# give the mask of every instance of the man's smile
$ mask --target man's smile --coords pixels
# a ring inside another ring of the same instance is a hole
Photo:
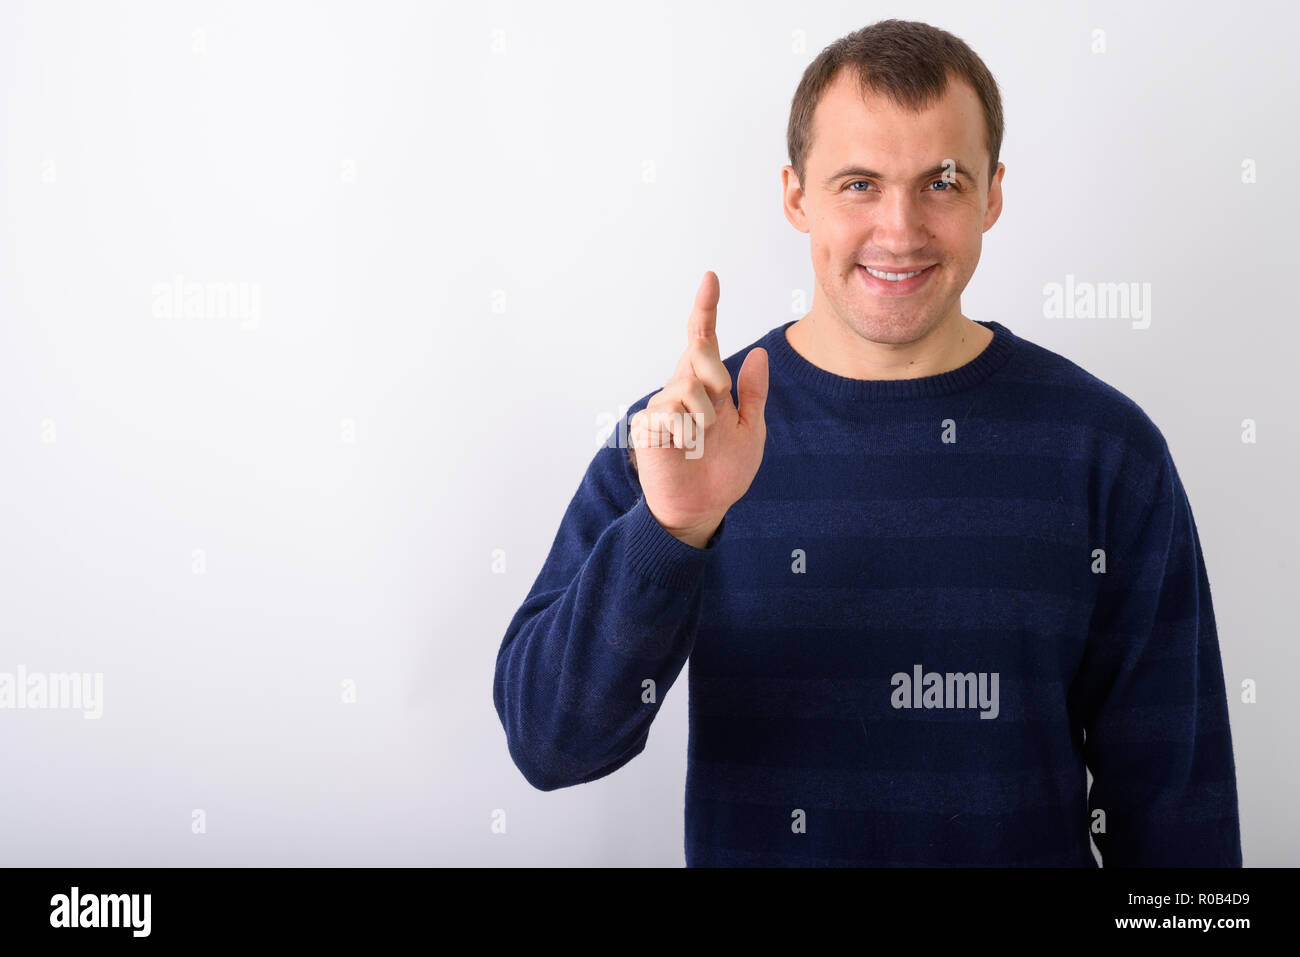
[[[871,292],[886,295],[906,295],[914,292],[926,285],[938,264],[905,270],[883,270],[858,264],[857,270]]]

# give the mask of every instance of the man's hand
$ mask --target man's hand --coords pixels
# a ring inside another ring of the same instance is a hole
[[[766,435],[764,412],[768,389],[768,356],[763,348],[753,348],[740,369],[737,387],[739,406],[731,399],[731,377],[721,359],[716,334],[716,318],[720,284],[711,270],[700,284],[688,324],[687,346],[670,381],[629,421],[632,452],[647,506],[659,524],[680,540],[702,549],[717,529],[729,508],[746,493],[761,463]]]

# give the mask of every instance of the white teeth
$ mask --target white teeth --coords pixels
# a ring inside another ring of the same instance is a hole
[[[920,274],[923,270],[906,273],[881,272],[868,267],[864,267],[872,276],[892,282],[904,280]]]

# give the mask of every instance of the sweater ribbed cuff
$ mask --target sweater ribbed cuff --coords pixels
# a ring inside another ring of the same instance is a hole
[[[626,551],[628,563],[644,577],[662,586],[670,588],[684,588],[698,583],[700,575],[716,550],[715,546],[722,534],[725,517],[704,549],[694,547],[678,539],[660,525],[649,509],[643,495],[635,505],[622,519],[629,524]]]

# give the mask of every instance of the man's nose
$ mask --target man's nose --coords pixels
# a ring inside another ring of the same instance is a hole
[[[924,245],[928,238],[924,209],[919,197],[909,190],[896,188],[888,191],[876,206],[875,213],[873,239],[876,244],[892,252],[907,253]]]

